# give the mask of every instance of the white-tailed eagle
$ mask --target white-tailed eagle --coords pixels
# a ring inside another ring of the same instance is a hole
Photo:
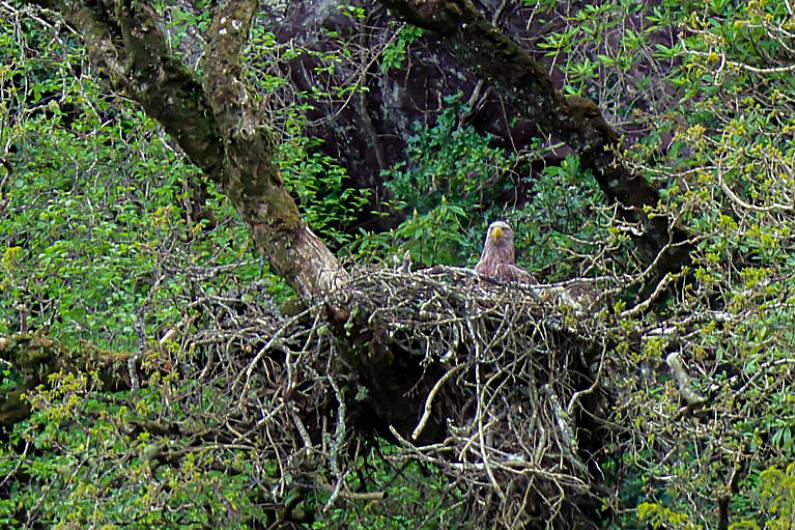
[[[489,226],[482,254],[478,263],[475,267],[475,271],[485,277],[503,281],[510,281],[531,284],[538,284],[533,275],[515,265],[515,257],[513,231],[507,223],[498,220]]]

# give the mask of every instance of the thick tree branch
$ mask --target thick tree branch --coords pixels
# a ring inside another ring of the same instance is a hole
[[[158,16],[148,5],[141,3],[70,2],[65,0],[40,0],[40,4],[59,12],[82,36],[93,64],[102,72],[109,76],[112,82],[126,91],[143,106],[149,116],[157,120],[176,141],[188,157],[212,179],[220,182],[223,153],[220,133],[202,93],[201,86],[189,69],[176,58],[164,39],[158,23]]]
[[[301,219],[297,206],[287,191],[274,159],[276,147],[272,133],[259,116],[251,94],[242,76],[241,54],[248,37],[251,21],[258,6],[256,0],[231,0],[218,7],[210,33],[205,66],[205,92],[222,132],[226,154],[224,168],[224,184],[226,191],[245,219],[250,223],[255,241],[265,250],[273,267],[284,276],[303,297],[337,288],[345,282],[347,277],[334,256]]]
[[[563,139],[579,153],[584,167],[590,169],[608,199],[618,204],[621,215],[629,221],[642,223],[643,233],[635,236],[636,244],[648,260],[654,259],[661,250],[665,252],[657,264],[662,272],[677,270],[688,262],[690,247],[685,233],[669,224],[665,217],[648,215],[647,210],[658,205],[659,195],[655,187],[623,166],[615,155],[620,139],[616,130],[607,123],[597,106],[589,100],[577,97],[565,97],[555,89],[551,79],[530,54],[488,21],[470,0],[380,0],[405,20],[445,37],[463,63],[471,65],[498,88],[503,96],[513,103],[514,107],[524,109],[523,116],[536,122],[540,128]]]
[[[203,84],[170,49],[157,14],[151,6],[139,1],[98,2],[59,0],[40,0],[44,5],[56,10],[83,35],[93,62],[108,74],[113,82],[128,91],[144,108],[147,114],[158,121],[196,165],[211,179],[220,183],[245,222],[250,226],[256,247],[268,258],[272,266],[304,298],[332,290],[346,281],[347,275],[329,249],[302,221],[296,205],[286,188],[274,160],[275,142],[256,110],[241,74],[240,53],[247,38],[251,17],[257,6],[254,0],[231,0],[219,8],[211,34],[206,66],[207,75]]]

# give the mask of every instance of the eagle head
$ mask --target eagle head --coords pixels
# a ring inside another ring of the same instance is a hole
[[[484,247],[483,256],[488,255],[501,263],[508,263],[512,264],[515,262],[514,251],[513,231],[509,225],[502,221],[496,221],[489,226]]]

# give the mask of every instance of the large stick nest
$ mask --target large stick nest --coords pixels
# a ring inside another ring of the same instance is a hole
[[[351,491],[350,478],[374,441],[385,439],[401,449],[384,457],[394,462],[419,461],[448,476],[457,496],[471,508],[465,511],[466,524],[509,527],[544,526],[559,528],[580,525],[579,512],[591,509],[598,467],[592,458],[599,448],[597,430],[601,407],[596,381],[603,349],[591,328],[593,312],[572,301],[570,287],[504,285],[479,279],[470,270],[438,267],[413,273],[379,268],[359,271],[344,290],[289,317],[267,310],[261,304],[223,305],[212,327],[188,338],[191,346],[207,352],[211,361],[200,374],[203,381],[223,388],[228,400],[215,403],[225,414],[231,441],[256,440],[262,462],[278,461],[277,487],[270,477],[262,483],[275,498],[294,487],[330,493],[325,508],[361,499],[367,486],[358,482],[359,491]]]

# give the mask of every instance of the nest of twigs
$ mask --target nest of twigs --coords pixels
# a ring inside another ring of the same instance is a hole
[[[287,316],[257,304],[225,305],[214,315],[214,325],[185,339],[209,357],[200,380],[223,388],[228,400],[216,403],[223,411],[230,441],[257,443],[263,489],[274,503],[289,490],[325,491],[324,509],[365,500],[372,502],[381,493],[358,480],[354,491],[349,480],[374,440],[386,440],[400,450],[385,457],[394,462],[416,460],[447,476],[456,489],[455,499],[467,506],[458,524],[479,527],[579,527],[584,519],[577,515],[591,508],[597,467],[592,459],[598,448],[597,419],[601,405],[595,381],[602,349],[589,327],[594,309],[572,300],[570,286],[505,285],[480,279],[471,270],[439,267],[416,272],[380,268],[360,271],[343,291]],[[278,462],[276,476],[266,462]]]

